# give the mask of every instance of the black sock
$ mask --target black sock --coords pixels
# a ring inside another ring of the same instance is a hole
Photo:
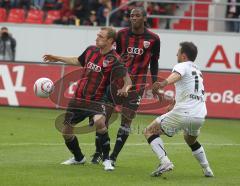
[[[201,147],[201,144],[197,141],[193,144],[188,146],[190,147],[192,151],[195,151]]]
[[[76,136],[75,136],[69,140],[65,140],[65,143],[68,148],[72,154],[73,154],[76,161],[81,161],[84,156],[81,151],[80,147],[79,146],[78,140]]]
[[[102,150],[103,156],[103,161],[107,159],[109,159],[110,145],[110,140],[108,132],[107,132],[103,134],[101,134],[101,141],[100,139],[101,143]]]
[[[147,140],[150,145],[152,141],[157,138],[161,136],[160,135],[156,135],[154,134],[147,139]]]
[[[110,157],[110,159],[116,161],[117,157],[125,143],[128,137],[130,132],[130,128],[122,126],[121,126],[118,131],[117,138],[115,144],[114,149]]]
[[[95,141],[96,151],[94,152],[102,154],[102,145],[100,139],[101,141],[101,134],[97,132],[96,131]]]

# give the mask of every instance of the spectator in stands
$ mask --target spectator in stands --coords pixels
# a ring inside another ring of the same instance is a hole
[[[18,8],[19,6],[19,8],[23,8],[29,10],[32,5],[32,1],[26,0],[19,0]]]
[[[100,1],[99,3],[99,0],[88,0],[87,5],[87,9],[93,10],[97,11],[98,10],[101,5],[102,7],[101,0]]]
[[[99,24],[100,26],[104,26],[106,24],[106,20],[109,13],[110,13],[110,9],[106,7],[107,8],[104,8],[102,13],[101,16],[98,17]]]
[[[227,6],[227,9],[226,18],[236,19],[236,21],[227,21],[227,31],[232,32],[240,32],[240,6],[238,5],[233,4],[236,3],[240,3],[240,0],[228,0],[228,3],[232,3],[232,4]]]
[[[7,8],[9,3],[9,1],[7,0],[1,0],[0,3],[0,7]]]
[[[83,24],[83,25],[90,26],[98,26],[97,20],[96,13],[93,9],[90,13],[89,18],[84,21]]]
[[[104,26],[106,23],[106,19],[110,12],[112,11],[113,7],[115,8],[127,2],[127,0],[0,0],[0,6],[8,10],[7,11],[11,8],[23,8],[27,10],[34,8],[41,9],[45,11],[52,10],[59,10],[62,17],[61,19],[55,21],[55,24],[72,25],[81,25]],[[126,12],[128,12],[134,8],[143,5],[143,2],[135,2],[129,4],[118,11],[111,15],[110,20],[110,25],[118,27],[120,26],[125,27],[129,27],[129,19]],[[169,4],[163,3],[153,3],[147,2],[147,10],[148,14],[157,15],[161,14],[169,15],[173,15],[173,13],[168,11],[168,10],[172,11],[173,10]],[[152,18],[147,20],[151,28],[159,28],[159,18]],[[166,19],[166,24],[165,28],[167,29],[170,27],[170,23],[169,19]],[[94,11],[95,15],[90,12],[89,10]],[[164,23],[161,18],[161,26],[163,22]],[[234,0],[239,2],[240,0]],[[228,15],[231,16],[231,14]]]
[[[128,11],[124,11],[123,18],[120,25],[122,27],[129,27],[130,25],[130,20]]]
[[[15,7],[19,4],[20,0],[0,0],[0,7],[6,8],[7,9],[11,9],[9,8]]]
[[[43,9],[47,11],[50,10],[59,10],[63,8],[63,2],[60,0],[45,0],[45,2],[43,8]]]
[[[7,27],[2,27],[0,33],[0,60],[7,60],[14,61],[15,59],[16,43],[16,41],[9,32]]]
[[[20,2],[20,0],[10,0],[10,4],[11,8],[18,7]]]
[[[45,3],[45,0],[33,0],[33,6],[38,9],[42,10]]]
[[[84,5],[85,5],[82,0],[78,0],[76,1],[75,2],[75,3],[74,7],[72,11],[75,16],[79,19],[81,20],[79,21],[83,23],[86,18],[86,17],[88,14],[87,10]]]
[[[99,23],[100,26],[104,26],[106,23],[106,19],[108,15],[112,9],[112,5],[110,0],[99,0],[99,3],[101,3],[101,5],[98,9],[97,12],[97,16]]]
[[[68,16],[67,15],[63,15],[60,19],[58,19],[53,22],[54,24],[69,25],[75,25],[75,19],[72,15]]]

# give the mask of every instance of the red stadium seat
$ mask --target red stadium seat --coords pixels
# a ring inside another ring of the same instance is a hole
[[[0,22],[5,22],[7,17],[6,9],[2,8],[0,8]]]
[[[7,22],[18,23],[23,23],[25,19],[25,13],[24,9],[13,8],[15,9],[11,9],[8,16],[7,21]]]
[[[60,19],[61,15],[60,17],[60,11],[56,10],[51,10],[47,12],[47,16],[44,22],[46,24],[52,24],[54,20]]]
[[[159,28],[160,24],[160,20],[157,18],[153,18],[152,21],[152,28],[156,28],[154,29]]]
[[[41,24],[43,23],[43,19],[44,13],[42,10],[38,10],[32,9],[28,11],[26,20],[25,21],[26,23],[37,24]]]
[[[195,10],[194,14],[195,18],[200,17],[208,17],[209,5],[210,4],[199,4],[197,3],[198,1],[205,2],[211,2],[211,0],[196,0],[196,3],[194,6]],[[178,23],[173,23],[173,28],[179,30],[191,30],[191,26],[192,22],[191,19],[186,20],[186,19],[183,18],[178,21]],[[207,31],[208,29],[208,20],[201,20],[195,19],[193,22],[193,28],[194,30],[203,31]],[[184,16],[189,17],[193,16],[192,15],[192,9],[193,9],[192,5],[190,5],[188,10],[184,12]]]

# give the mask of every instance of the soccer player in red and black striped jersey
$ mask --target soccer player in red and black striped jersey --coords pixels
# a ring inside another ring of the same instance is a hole
[[[130,16],[131,26],[128,28],[123,29],[118,32],[118,36],[116,42],[116,49],[117,53],[121,56],[121,61],[127,68],[132,80],[133,86],[127,97],[122,103],[122,112],[121,125],[118,131],[117,137],[114,149],[110,157],[111,160],[115,162],[119,153],[124,145],[129,135],[130,127],[132,120],[135,116],[136,111],[138,108],[141,98],[143,94],[146,83],[148,69],[149,65],[153,83],[157,80],[158,68],[158,62],[160,51],[160,39],[158,35],[154,33],[147,29],[145,25],[147,17],[146,16],[146,12],[143,7],[138,7],[131,10]],[[100,147],[98,142],[96,140],[96,152],[92,160],[93,163],[97,163],[98,157],[101,151]],[[117,100],[113,100],[113,102],[118,102]]]
[[[116,92],[120,96],[127,96],[131,85],[131,80],[124,66],[119,61],[119,55],[112,49],[112,45],[116,37],[116,31],[110,27],[103,27],[97,35],[96,46],[90,46],[78,57],[66,57],[50,55],[44,55],[43,57],[45,62],[55,62],[60,61],[68,64],[79,65],[84,67],[80,74],[81,78],[78,83],[74,98],[69,103],[65,117],[64,125],[62,131],[66,146],[73,153],[74,157],[62,163],[66,165],[79,164],[85,163],[86,159],[82,153],[77,139],[73,132],[73,126],[82,121],[87,117],[91,118],[96,126],[96,132],[100,140],[103,154],[103,164],[105,170],[113,170],[109,157],[110,145],[110,141],[107,128],[105,124],[105,107],[102,99],[107,87],[114,78],[122,77],[124,81],[124,86]]]

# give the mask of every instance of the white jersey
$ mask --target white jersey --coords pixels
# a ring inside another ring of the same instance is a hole
[[[197,65],[190,61],[186,61],[188,62],[182,62],[175,65],[172,72],[176,72],[180,74],[181,75],[181,79],[175,83],[175,87],[176,93],[175,97],[176,103],[172,111],[173,112],[180,115],[187,116],[202,118],[206,117],[207,111],[204,96],[204,88],[202,74],[200,70],[198,69]]]

